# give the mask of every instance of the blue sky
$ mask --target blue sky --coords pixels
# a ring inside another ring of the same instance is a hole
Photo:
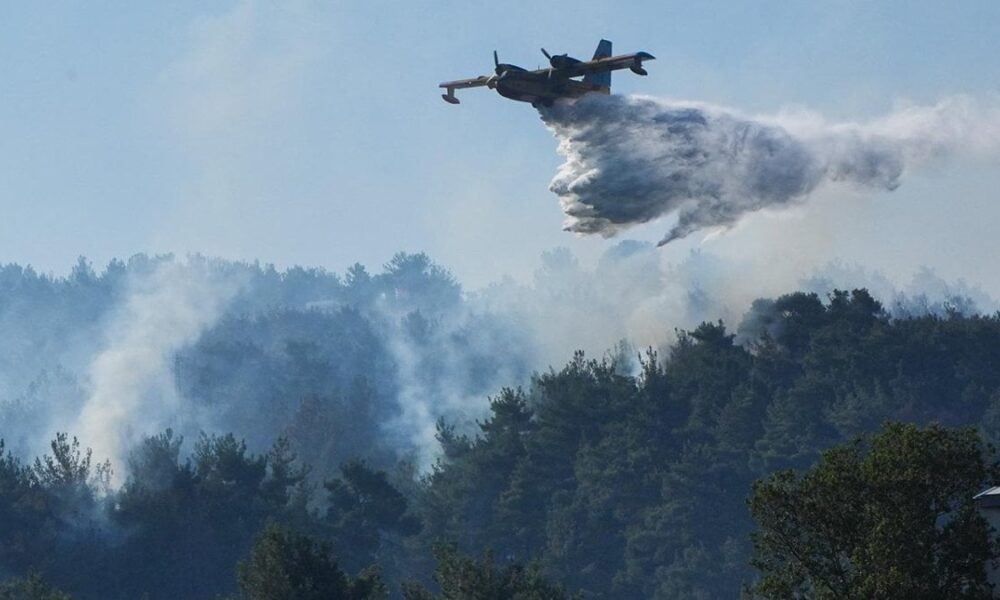
[[[587,58],[601,36],[613,40],[617,51],[647,50],[656,56],[647,78],[615,74],[615,91],[705,101],[762,113],[803,106],[836,120],[866,119],[883,114],[902,102],[929,103],[958,92],[988,99],[1000,92],[1000,54],[996,53],[1000,3],[992,1],[944,3],[916,1],[586,2],[320,2],[8,3],[0,10],[0,262],[29,263],[46,272],[65,273],[79,254],[101,264],[138,252],[192,252],[277,263],[317,265],[340,271],[357,260],[375,267],[399,250],[426,251],[472,285],[530,273],[542,251],[560,245],[592,259],[616,241],[564,234],[557,199],[546,187],[560,161],[554,140],[528,105],[505,101],[484,89],[464,93],[460,107],[446,104],[438,97],[437,82],[489,72],[494,48],[504,60],[532,68],[544,61],[538,47]],[[989,263],[1000,248],[993,224],[1000,222],[1000,176],[994,163],[948,164],[906,180],[898,191],[845,200],[820,198],[788,219],[755,220],[720,239],[693,238],[664,251],[669,258],[705,245],[723,255],[759,251],[787,257],[801,251],[817,261],[841,259],[903,274],[925,265],[998,291],[1000,280]],[[629,231],[628,237],[656,241],[668,227],[655,223]],[[816,227],[826,229],[823,247],[815,247]]]

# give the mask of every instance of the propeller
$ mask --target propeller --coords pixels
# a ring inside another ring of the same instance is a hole
[[[546,58],[549,62],[554,69],[556,65],[553,61],[553,57],[543,48],[541,48],[541,52]],[[549,70],[547,78],[551,80],[552,78],[553,70]]]
[[[499,62],[498,54],[496,50],[493,51],[493,56],[495,68],[494,70],[495,74],[487,79],[486,83],[487,87],[491,89],[495,89],[497,81],[502,75],[504,71]]]
[[[495,82],[509,75],[513,75],[526,70],[516,65],[500,62],[498,54],[496,50],[494,50],[493,55],[495,70],[494,68],[495,76],[491,77]]]

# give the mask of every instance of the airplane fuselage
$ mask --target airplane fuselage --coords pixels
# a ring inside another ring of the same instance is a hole
[[[495,90],[502,96],[509,99],[530,103],[535,106],[549,106],[556,100],[560,98],[577,98],[589,93],[597,93],[610,94],[610,88],[598,85],[584,83],[573,79],[563,78],[552,78],[536,75],[530,72],[508,72],[495,83]]]

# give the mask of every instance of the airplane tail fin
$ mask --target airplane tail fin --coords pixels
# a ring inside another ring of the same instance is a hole
[[[610,57],[612,54],[612,42],[605,39],[602,39],[599,43],[593,57],[593,60]]]
[[[611,84],[611,71],[596,73],[591,73],[584,76],[583,83],[600,86],[610,90]],[[602,39],[599,43],[592,60],[594,60],[611,57],[612,53],[612,42]]]

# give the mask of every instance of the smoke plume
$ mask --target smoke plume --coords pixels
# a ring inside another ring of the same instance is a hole
[[[995,153],[1000,145],[1000,110],[984,108],[966,97],[951,98],[933,106],[907,108],[870,123],[829,124],[814,115],[804,114],[751,118],[731,110],[702,104],[670,102],[645,97],[593,95],[541,110],[542,119],[560,141],[559,151],[566,159],[549,186],[560,198],[568,231],[611,237],[626,227],[673,215],[677,221],[662,240],[660,246],[705,228],[730,227],[750,212],[801,202],[818,187],[828,182],[844,182],[871,190],[894,190],[907,170],[960,151]]]
[[[118,313],[110,321],[105,336],[105,347],[94,358],[89,369],[90,393],[80,412],[75,426],[70,427],[93,448],[95,456],[111,460],[113,467],[121,467],[126,449],[143,436],[180,423],[199,420],[190,405],[184,406],[175,386],[171,367],[175,355],[182,347],[195,341],[202,331],[216,321],[239,288],[232,282],[222,282],[206,263],[199,261],[179,262],[170,260],[160,262],[149,275],[137,276],[129,282],[130,290]]]

